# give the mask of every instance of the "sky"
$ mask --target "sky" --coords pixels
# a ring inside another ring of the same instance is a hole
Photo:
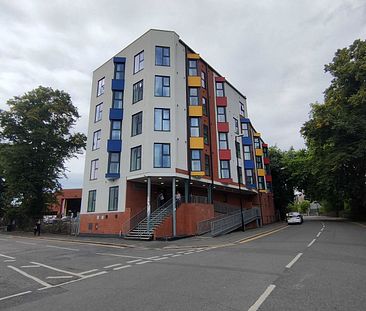
[[[316,1],[276,0],[122,0],[51,0],[0,0],[0,109],[7,109],[6,100],[21,95],[41,85],[64,90],[69,93],[81,116],[73,130],[87,133],[92,74],[94,70],[148,30],[152,28],[175,31],[185,43],[194,50],[247,97],[249,118],[268,144],[286,150],[292,146],[296,149],[305,147],[304,141],[299,132],[302,125],[309,117],[310,103],[323,101],[323,92],[330,84],[331,76],[324,72],[324,65],[331,62],[337,49],[347,47],[356,39],[366,40],[366,2],[362,0],[320,0]],[[84,156],[67,162],[67,178],[60,180],[64,188],[82,188]]]

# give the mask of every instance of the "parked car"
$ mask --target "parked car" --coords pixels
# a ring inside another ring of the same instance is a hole
[[[47,215],[43,216],[43,223],[46,224],[52,224],[56,221],[57,217],[56,215]]]
[[[302,224],[303,222],[303,216],[298,212],[289,212],[291,213],[287,213],[286,216],[287,224]]]

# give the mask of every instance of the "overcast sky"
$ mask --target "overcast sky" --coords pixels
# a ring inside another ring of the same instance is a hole
[[[40,85],[63,89],[70,94],[81,115],[75,130],[86,133],[87,128],[91,86],[92,71],[141,35],[151,28],[173,30],[190,46],[243,93],[247,96],[249,117],[266,142],[284,149],[293,146],[297,149],[304,147],[304,142],[299,133],[301,126],[308,118],[309,104],[316,101],[323,102],[323,92],[330,82],[330,76],[324,73],[324,64],[331,62],[337,48],[347,47],[356,39],[366,40],[366,2],[362,0],[320,0],[316,1],[272,0],[132,0],[91,0],[53,1],[35,0],[0,0],[0,108],[6,109],[6,101],[13,96],[20,95]],[[62,181],[64,188],[81,187],[84,164],[84,157],[68,162],[68,179]]]

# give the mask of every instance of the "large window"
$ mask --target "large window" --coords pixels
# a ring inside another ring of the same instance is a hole
[[[198,97],[198,88],[189,88],[189,105],[197,106],[199,104]]]
[[[203,115],[207,116],[208,115],[208,111],[207,100],[205,97],[202,97],[202,103]]]
[[[217,122],[226,122],[226,108],[224,107],[217,107]]]
[[[262,158],[261,156],[256,156],[256,165],[257,169],[263,169],[263,165]]]
[[[255,149],[261,149],[261,147],[260,138],[258,137],[254,137],[254,145]]]
[[[95,212],[96,198],[96,190],[90,190],[88,194],[88,199],[87,212]]]
[[[190,136],[193,137],[199,137],[200,135],[200,125],[199,118],[197,117],[191,117],[190,120]]]
[[[206,176],[210,176],[210,157],[209,155],[205,155],[205,174]]]
[[[240,106],[240,114],[241,116],[245,116],[245,105],[243,103],[239,102]]]
[[[254,184],[253,170],[251,169],[247,169],[245,170],[246,178],[246,184],[249,185]]]
[[[142,133],[142,112],[140,112],[138,113],[133,115],[132,118],[132,123],[131,136],[135,136]]]
[[[207,125],[204,125],[203,128],[203,134],[204,140],[204,144],[208,145],[209,143],[209,129]]]
[[[97,96],[101,96],[100,95],[104,94],[105,84],[105,79],[104,77],[98,81],[97,88]]]
[[[123,91],[114,91],[113,94],[113,103],[112,108],[118,109],[122,109],[123,107]]]
[[[131,149],[130,171],[134,171],[142,169],[141,168],[141,146],[136,147],[132,148]]]
[[[265,184],[264,177],[262,176],[258,176],[258,188],[261,190],[265,190]]]
[[[111,139],[114,140],[121,140],[121,128],[122,122],[118,120],[113,120],[111,123]]]
[[[239,124],[238,119],[234,118],[233,117],[235,132],[237,134],[239,134]]]
[[[117,79],[123,79],[124,77],[125,64],[123,63],[116,63],[115,66],[115,71],[114,78]]]
[[[108,173],[113,174],[117,174],[119,173],[120,165],[120,153],[116,152],[112,152],[110,153],[109,154],[109,160],[108,169]]]
[[[99,130],[93,133],[93,139],[92,150],[96,150],[100,148],[101,136],[101,130]]]
[[[95,109],[95,117],[94,121],[97,122],[101,120],[102,120],[102,119],[103,103],[101,103],[97,105]]]
[[[225,96],[224,87],[224,83],[222,82],[216,82],[216,97],[223,97]]]
[[[188,72],[189,76],[196,76],[198,75],[197,64],[197,60],[189,60],[189,65]]]
[[[168,47],[156,46],[155,49],[155,65],[160,66],[170,66],[170,48]]]
[[[201,151],[199,150],[191,150],[191,170],[194,171],[201,171]]]
[[[109,196],[108,211],[117,211],[118,207],[118,196],[119,188],[118,186],[114,186],[109,188]]]
[[[168,76],[155,76],[155,90],[154,95],[157,97],[169,97],[170,95],[170,77]]]
[[[244,145],[243,147],[244,153],[244,160],[252,160],[252,158],[251,147],[249,146]]]
[[[133,103],[135,103],[143,99],[143,80],[141,80],[133,85]]]
[[[268,158],[269,157],[268,148],[269,147],[263,147],[263,156],[264,158]]]
[[[238,159],[241,159],[240,144],[241,143],[235,142],[236,156]]]
[[[230,178],[231,174],[230,176],[230,164],[228,160],[220,160],[220,166],[221,178]]]
[[[206,88],[206,76],[205,72],[201,71],[201,86],[202,88]]]
[[[228,146],[228,138],[227,133],[219,132],[219,148],[220,150],[224,150],[229,149]]]
[[[157,168],[169,168],[171,165],[170,144],[159,143],[155,143],[154,146],[154,167]]]
[[[170,131],[170,109],[159,108],[155,108],[154,111],[154,130],[157,131]]]
[[[94,159],[96,160],[92,160],[91,163],[90,176],[90,180],[96,180],[98,176],[99,163],[99,159]]]
[[[142,51],[134,57],[134,73],[136,73],[140,71],[144,68],[144,51]]]
[[[241,131],[244,137],[249,137],[249,128],[248,123],[241,123]]]

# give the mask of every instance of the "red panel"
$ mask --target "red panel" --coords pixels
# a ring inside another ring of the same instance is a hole
[[[232,181],[232,179],[230,178],[223,178],[219,179],[220,182],[225,183],[231,183]]]
[[[227,105],[227,97],[216,97],[216,105],[219,106],[226,107]]]
[[[222,160],[231,160],[231,150],[229,149],[225,150],[219,150],[219,159]]]
[[[272,182],[272,176],[270,175],[266,175],[265,178],[267,182]]]
[[[218,122],[217,124],[217,128],[218,132],[227,132],[225,133],[229,132],[229,123],[227,122]]]
[[[217,82],[225,82],[225,80],[226,82],[225,77],[216,77],[215,80]]]
[[[270,163],[270,159],[268,158],[264,158],[264,163],[265,165]]]
[[[268,147],[268,144],[263,143],[262,146],[264,147]]]

